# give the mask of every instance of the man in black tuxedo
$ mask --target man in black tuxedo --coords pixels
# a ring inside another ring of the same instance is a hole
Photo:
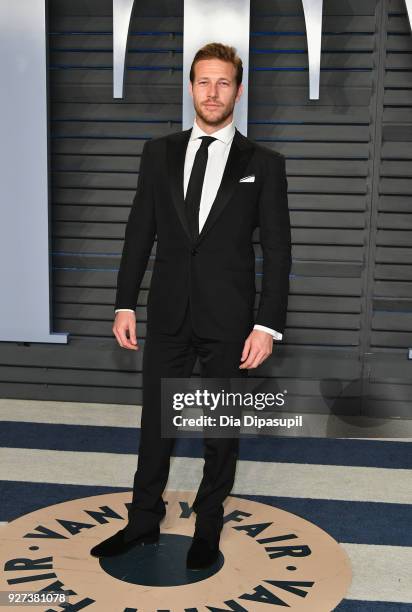
[[[142,154],[138,186],[128,220],[118,277],[113,331],[120,347],[137,350],[135,310],[140,286],[156,234],[157,246],[147,306],[147,332],[143,356],[143,401],[138,466],[134,479],[133,496],[126,527],[93,548],[91,552],[95,557],[120,554],[135,545],[158,541],[159,524],[166,512],[162,494],[167,482],[174,439],[161,437],[160,402],[161,378],[190,377],[196,358],[200,361],[201,377],[246,377],[248,369],[257,368],[272,352],[274,339],[281,339],[285,327],[291,262],[291,240],[284,156],[249,140],[233,126],[233,110],[242,93],[242,63],[234,48],[213,42],[198,51],[192,63],[189,85],[195,108],[195,120],[193,128],[145,142]],[[204,472],[193,506],[196,515],[195,532],[187,558],[187,568],[204,568],[216,560],[219,550],[219,538],[223,523],[223,502],[233,486],[239,445],[239,437],[226,439],[204,437]],[[256,317],[254,321],[255,279],[255,256],[251,234],[259,227],[263,264],[261,294]]]

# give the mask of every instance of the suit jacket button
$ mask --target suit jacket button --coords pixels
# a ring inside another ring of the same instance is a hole
[[[191,251],[191,253],[192,255],[196,255],[198,253],[197,249],[193,248]]]

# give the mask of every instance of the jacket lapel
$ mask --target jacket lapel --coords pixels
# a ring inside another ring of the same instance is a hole
[[[196,243],[199,243],[205,236],[216,222],[218,218],[230,200],[240,179],[243,175],[247,165],[254,151],[254,144],[246,138],[236,129],[220,185],[208,216],[207,217]]]
[[[195,242],[196,245],[201,241],[215,223],[229,201],[238,183],[244,172],[254,150],[254,144],[236,129],[220,185],[208,216],[198,238]],[[184,207],[184,201],[183,178],[186,149],[192,128],[169,137],[167,151],[170,183],[173,200],[177,213],[188,239],[192,242],[189,228],[187,222]]]
[[[176,211],[187,237],[191,240],[191,236],[185,213],[184,202],[184,167],[186,150],[192,129],[189,129],[172,135],[167,141],[167,161],[169,172],[170,185],[173,201]]]

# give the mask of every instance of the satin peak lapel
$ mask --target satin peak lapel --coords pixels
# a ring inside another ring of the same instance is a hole
[[[254,145],[236,129],[220,185],[208,216],[198,238],[195,243],[200,242],[215,223],[229,201],[242,176],[254,151]],[[183,181],[186,150],[191,133],[191,129],[172,135],[167,142],[167,159],[171,191],[174,205],[188,239],[192,242],[191,236],[185,213]]]
[[[254,151],[254,145],[236,129],[220,185],[208,216],[207,217],[196,243],[200,242],[216,222],[231,198],[241,178]]]
[[[191,242],[191,236],[185,213],[184,202],[184,189],[183,185],[184,179],[184,167],[186,150],[192,129],[191,128],[177,134],[172,135],[167,142],[167,161],[169,172],[170,185],[173,201],[176,211],[187,237]]]

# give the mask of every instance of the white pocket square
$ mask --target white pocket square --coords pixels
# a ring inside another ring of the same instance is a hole
[[[249,175],[251,176],[247,176],[240,179],[239,182],[254,182],[255,180],[255,175]]]

